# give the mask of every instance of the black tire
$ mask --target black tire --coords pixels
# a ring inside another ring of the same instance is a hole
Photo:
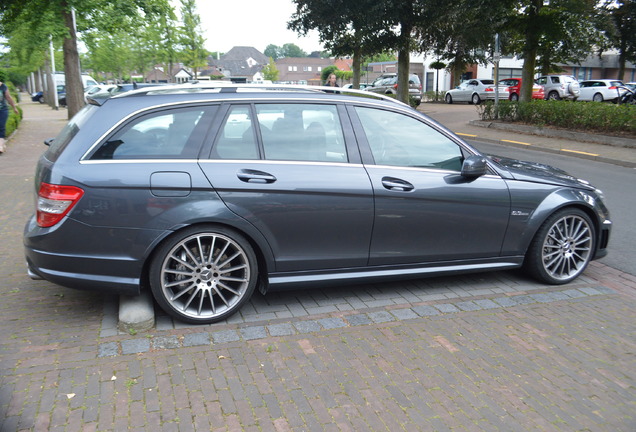
[[[481,100],[478,94],[477,95],[476,93],[472,95],[471,100],[472,104],[477,105],[479,105],[481,102]]]
[[[150,286],[154,297],[163,310],[172,316],[184,322],[198,324],[208,324],[222,320],[233,314],[251,297],[258,280],[258,267],[255,253],[247,240],[239,234],[227,228],[211,225],[190,227],[177,233],[160,245],[153,257],[149,271]]]
[[[533,276],[543,282],[553,285],[565,284],[577,278],[585,269],[593,257],[596,243],[596,233],[594,225],[589,216],[581,210],[574,208],[566,208],[552,214],[542,225],[535,235],[527,252],[524,264],[524,268]]]
[[[452,96],[451,95],[447,93],[445,96],[445,102],[448,104],[452,104],[453,102]]]
[[[600,93],[595,93],[592,100],[596,102],[603,102],[604,100],[603,95]]]
[[[514,101],[518,101],[519,99],[519,95],[515,93],[512,93],[510,96],[510,100],[514,102]]]
[[[557,91],[551,91],[548,95],[548,100],[561,100],[561,98],[558,93]]]

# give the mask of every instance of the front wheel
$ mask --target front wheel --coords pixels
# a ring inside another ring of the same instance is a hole
[[[237,311],[251,296],[256,285],[258,274],[256,257],[249,243],[240,234],[228,229],[211,225],[190,228],[179,233],[160,246],[151,263],[149,274],[151,290],[158,304],[168,313],[181,321],[197,324],[207,324],[223,320]]]
[[[445,100],[447,104],[452,104],[453,102],[452,96],[450,94],[446,94],[445,96]]]
[[[510,96],[510,100],[514,102],[518,101],[519,99],[519,95],[515,93],[512,93]]]
[[[524,266],[528,272],[543,282],[555,285],[568,283],[578,277],[585,269],[591,260],[595,249],[595,227],[587,214],[580,210],[572,208],[559,211],[555,213],[547,219],[537,232],[528,250]]]

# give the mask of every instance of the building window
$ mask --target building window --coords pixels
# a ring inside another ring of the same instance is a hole
[[[304,66],[303,69],[303,71],[307,72],[311,72],[312,70],[312,66]]]
[[[289,66],[288,67],[288,71],[292,71],[293,70],[291,65]]]
[[[577,80],[581,81],[585,80],[592,79],[592,68],[588,67],[574,67],[572,70],[572,74]]]
[[[322,67],[320,66],[318,66],[317,69],[318,72],[321,72],[322,71]]]

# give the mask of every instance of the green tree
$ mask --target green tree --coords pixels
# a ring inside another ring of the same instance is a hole
[[[263,67],[262,72],[265,80],[276,81],[279,79],[279,71],[276,66],[274,59],[271,57],[269,57],[269,63]]]
[[[384,24],[382,20],[381,2],[375,2],[368,0],[349,1],[345,0],[324,1],[320,0],[293,0],[296,5],[296,10],[288,23],[289,28],[303,35],[312,30],[318,30],[320,40],[331,54],[337,56],[352,55],[353,83],[354,88],[358,88],[360,80],[362,57],[372,55],[385,50],[376,36],[384,31]]]
[[[0,4],[0,23],[1,33],[9,38],[9,43],[11,47],[13,37],[19,27],[29,28],[30,32],[28,39],[23,39],[29,50],[40,53],[43,65],[47,56],[49,36],[56,46],[62,45],[64,56],[64,69],[66,77],[66,86],[68,113],[69,119],[84,105],[83,88],[80,69],[80,59],[77,47],[78,38],[76,29],[81,32],[96,28],[96,23],[106,23],[105,19],[97,19],[106,7],[105,3],[97,0],[3,0]],[[139,15],[142,10],[147,14],[157,13],[159,4],[166,3],[167,0],[113,0],[106,4],[112,7],[113,15],[109,17],[111,25],[115,26],[118,21],[123,22],[122,17]]]
[[[268,44],[264,51],[264,55],[271,58],[275,60],[277,60],[283,56],[281,52],[281,47],[278,46],[273,44]]]
[[[636,63],[636,0],[606,0],[601,8],[602,20],[599,27],[604,33],[607,40],[607,44],[609,48],[617,49],[619,53],[619,68],[616,79],[624,80],[626,61]]]
[[[544,72],[551,70],[556,62],[562,62],[577,58],[591,51],[591,46],[595,37],[595,29],[593,25],[597,11],[593,0],[551,0],[547,3],[543,0],[520,0],[516,8],[510,9],[510,14],[506,19],[504,28],[507,32],[508,45],[506,50],[523,58],[522,85],[520,96],[520,101],[530,101],[532,94],[532,86],[537,65],[541,65]]]
[[[183,50],[182,55],[184,64],[193,69],[195,80],[197,77],[199,68],[207,66],[207,58],[209,53],[204,47],[205,40],[202,35],[200,27],[200,18],[196,10],[196,0],[181,0],[182,7],[181,10],[183,26],[182,27],[182,40]]]
[[[296,45],[292,43],[287,43],[282,46],[281,51],[281,56],[286,58],[307,57],[307,53],[300,48]]]

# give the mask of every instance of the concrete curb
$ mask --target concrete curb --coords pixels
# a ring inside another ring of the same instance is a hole
[[[127,333],[133,333],[147,331],[154,328],[155,324],[155,318],[153,300],[148,292],[142,292],[139,296],[135,297],[125,296],[120,297],[119,317],[118,328],[121,331]]]

